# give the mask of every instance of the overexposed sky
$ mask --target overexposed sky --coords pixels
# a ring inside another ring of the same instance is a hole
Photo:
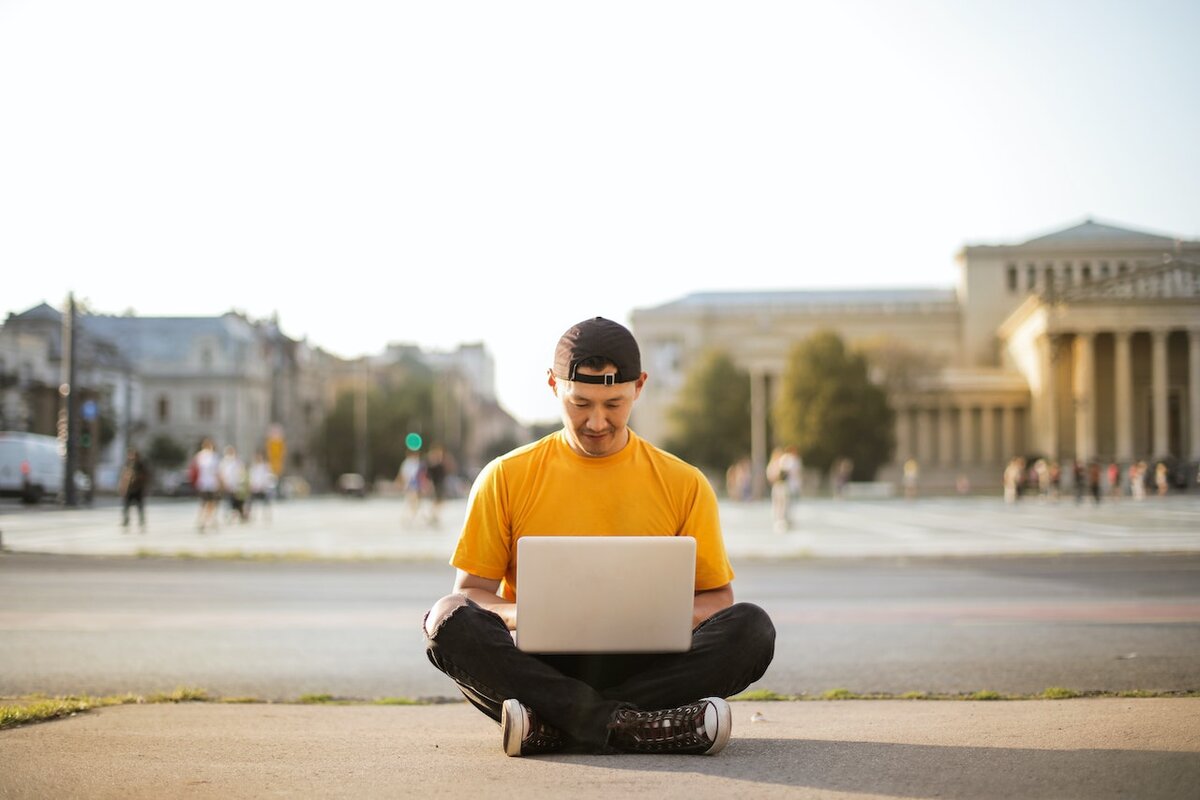
[[[958,1],[413,3],[390,0],[209,0],[203,3],[166,0],[0,0],[0,315],[75,293],[100,313],[213,316],[235,307],[259,318],[278,312],[284,332],[346,357],[381,351],[389,340],[442,348],[483,340],[496,358],[499,400],[524,421],[556,416],[543,376],[561,331],[597,313],[627,323],[631,312],[702,290],[953,285],[955,252],[965,243],[1018,241],[1085,218],[1200,239],[1200,47],[1200,4],[1194,2]]]

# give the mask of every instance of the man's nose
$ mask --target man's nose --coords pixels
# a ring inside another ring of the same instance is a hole
[[[607,426],[607,422],[602,408],[596,408],[589,412],[585,423],[588,429],[592,431],[603,431]]]

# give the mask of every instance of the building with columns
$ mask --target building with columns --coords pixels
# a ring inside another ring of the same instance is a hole
[[[691,364],[707,349],[722,348],[751,376],[752,460],[760,474],[772,445],[770,409],[790,348],[819,329],[833,329],[849,342],[875,352],[882,373],[899,363],[910,365],[885,382],[895,414],[895,456],[879,479],[895,481],[905,460],[917,459],[924,484],[948,486],[963,475],[977,485],[998,484],[1004,464],[1013,456],[1042,456],[1059,461],[1165,459],[1182,464],[1200,462],[1200,242],[1089,221],[1016,244],[968,245],[957,256],[961,274],[956,288],[939,289],[696,293],[657,307],[634,310],[632,322],[651,381],[635,412],[634,428],[653,441],[668,435],[668,414]]]

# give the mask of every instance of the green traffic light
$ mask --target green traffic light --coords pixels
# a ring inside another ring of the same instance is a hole
[[[423,440],[419,433],[412,432],[406,435],[405,441],[406,447],[410,450],[416,451],[420,450],[423,444]]]

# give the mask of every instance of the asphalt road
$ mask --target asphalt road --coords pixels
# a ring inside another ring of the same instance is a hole
[[[819,693],[838,686],[861,692],[974,692],[1035,693],[1053,685],[1080,690],[1200,690],[1200,555],[1141,555],[968,559],[805,559],[786,561],[735,560],[737,597],[764,606],[777,622],[778,642],[775,663],[756,687],[787,693]],[[424,609],[451,586],[451,568],[425,562],[256,562],[213,560],[95,558],[6,554],[0,562],[0,695],[169,691],[181,685],[203,687],[215,695],[286,699],[310,692],[357,698],[454,696],[454,686],[425,661],[419,624]]]

